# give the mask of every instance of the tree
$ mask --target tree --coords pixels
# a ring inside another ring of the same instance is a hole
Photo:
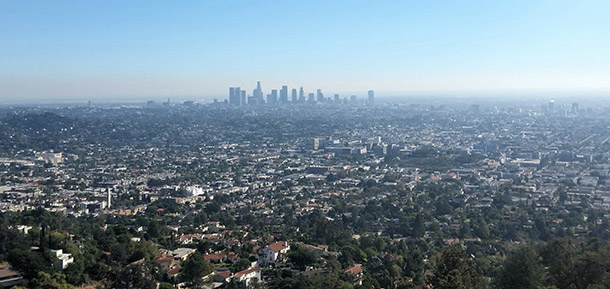
[[[399,289],[415,289],[416,287],[414,283],[405,281],[401,281],[397,286],[396,288]]]
[[[476,232],[475,232],[478,238],[485,239],[489,238],[490,234],[489,226],[483,217],[481,217],[477,227],[476,228]]]
[[[530,247],[522,247],[516,251],[513,255],[506,260],[500,278],[499,287],[505,289],[535,289],[542,285],[545,271],[544,267],[540,262],[538,253]]]
[[[74,287],[67,283],[63,274],[57,273],[51,274],[44,272],[39,272],[36,278],[32,279],[30,285],[29,283],[30,288],[35,289],[70,289]]]
[[[576,249],[570,240],[565,238],[557,238],[548,243],[541,249],[540,254],[543,258],[543,263],[548,269],[549,277],[551,284],[555,284],[560,289],[568,289],[573,287],[574,279],[574,257],[576,254]]]
[[[8,259],[12,266],[24,273],[25,278],[32,278],[37,277],[39,272],[53,272],[53,268],[51,266],[52,262],[46,256],[39,252],[18,249],[14,249],[9,252]]]
[[[68,265],[64,272],[66,276],[66,280],[70,283],[76,285],[82,284],[85,280],[85,276],[83,275],[84,269],[84,264],[82,260],[74,260],[76,261]]]
[[[16,229],[9,229],[4,226],[0,226],[0,254],[5,254],[12,249],[16,249],[29,250],[29,242],[25,239],[23,234],[19,233]]]
[[[304,270],[307,265],[314,263],[316,259],[312,252],[306,249],[299,246],[295,246],[295,248],[291,249],[289,253],[288,251],[287,257],[291,260],[290,261],[301,269]]]
[[[251,263],[250,259],[242,258],[240,259],[231,265],[231,271],[235,273],[246,269],[250,267]]]
[[[186,283],[188,287],[199,287],[203,282],[202,278],[212,272],[213,268],[206,260],[205,262],[203,255],[199,253],[194,253],[190,258],[183,262],[179,275],[179,280]]]
[[[437,255],[433,269],[433,274],[429,280],[435,289],[468,289],[481,288],[484,284],[483,280],[481,275],[475,266],[474,262],[467,256],[464,248],[460,245],[453,245],[444,247],[440,255]]]
[[[595,251],[587,251],[577,257],[574,275],[575,275],[576,288],[610,288],[610,246],[607,245]]]
[[[435,210],[436,215],[441,216],[439,215],[444,215],[449,214],[452,212],[452,208],[447,199],[443,197],[436,202]]]
[[[111,288],[122,289],[140,288],[143,289],[152,289],[156,288],[156,280],[161,269],[153,262],[138,262],[130,264],[125,267],[118,273],[114,282]]]
[[[413,221],[412,226],[412,233],[413,237],[418,238],[419,238],[423,237],[425,232],[424,219],[422,215],[422,213],[418,213]]]
[[[127,257],[128,257],[124,246],[118,243],[112,245],[111,250],[110,249],[112,259],[117,262],[121,264],[127,261]]]
[[[175,289],[175,286],[170,283],[165,282],[161,282],[158,289]]]

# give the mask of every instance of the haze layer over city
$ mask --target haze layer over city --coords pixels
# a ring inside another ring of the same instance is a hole
[[[0,287],[17,289],[128,288],[163,289],[215,288],[460,289],[571,289],[610,288],[610,34],[610,1],[470,1],[450,2],[408,1],[240,1],[158,3],[134,1],[3,1],[0,17]]]

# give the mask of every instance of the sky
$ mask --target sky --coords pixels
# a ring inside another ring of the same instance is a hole
[[[308,1],[95,1],[34,1],[0,0],[0,102],[55,100],[138,100],[166,98],[200,100],[227,97],[229,86],[239,86],[251,93],[259,79],[265,93],[286,83],[290,88],[303,86],[308,93],[320,88],[327,94],[364,94],[373,88],[378,96],[396,96],[423,93],[452,94],[570,93],[581,94],[610,92],[610,0],[545,1],[525,0],[492,1],[486,0],[443,1],[344,1],[340,0]]]

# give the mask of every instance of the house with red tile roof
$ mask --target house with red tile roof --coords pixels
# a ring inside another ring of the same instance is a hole
[[[228,282],[231,278],[231,272],[228,270],[217,270],[215,273],[216,277],[217,278],[215,278],[217,282]]]
[[[167,272],[177,266],[178,266],[179,262],[178,260],[174,260],[176,259],[172,256],[168,256],[164,254],[163,254],[156,259],[156,260],[161,266],[162,270]]]
[[[182,244],[192,244],[195,239],[201,239],[201,237],[200,235],[186,234],[182,234],[184,235],[180,235],[179,238],[178,242]]]
[[[174,277],[172,276],[177,276],[180,270],[180,266],[178,265],[173,268],[167,271],[167,273],[168,275]]]
[[[226,254],[205,254],[204,257],[205,260],[211,263],[219,263],[225,261],[227,256]]]
[[[290,250],[290,246],[287,242],[283,241],[278,241],[280,242],[273,243],[259,250],[259,266],[268,266],[275,265],[278,260],[281,260],[281,256],[286,254]]]
[[[353,283],[355,284],[362,285],[363,273],[363,271],[360,265],[357,264],[343,271],[346,273],[353,276]]]
[[[255,267],[253,268],[247,269],[236,273],[233,277],[236,281],[240,282],[245,285],[246,288],[249,288],[255,277],[259,282],[261,280],[261,276],[260,267]]]
[[[226,262],[231,262],[231,263],[235,262],[239,260],[239,256],[235,253],[233,252],[229,252],[226,256]]]

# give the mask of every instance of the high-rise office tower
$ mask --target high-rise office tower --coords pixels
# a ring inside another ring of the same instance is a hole
[[[548,105],[548,110],[551,112],[555,111],[554,110],[554,106],[555,100],[551,100]]]
[[[318,102],[324,102],[324,97],[322,92],[321,89],[317,89],[316,97]]]
[[[288,102],[288,87],[285,85],[281,87],[280,94],[280,103],[284,104]]]
[[[260,81],[257,81],[257,88],[253,90],[253,98],[257,101],[252,103],[254,104],[262,104],[264,101],[263,92],[262,90]]]
[[[577,114],[579,111],[579,107],[578,103],[573,103],[572,106],[571,110],[572,114]]]
[[[299,92],[299,101],[301,102],[305,102],[305,98],[304,91],[303,87],[300,87]]]
[[[351,95],[350,98],[350,103],[352,104],[356,104],[357,102],[357,96],[355,95]]]
[[[229,100],[231,103],[232,105],[234,94],[235,96],[235,87],[229,87]]]
[[[255,97],[252,95],[251,95],[247,97],[247,104],[250,105],[255,105],[259,104],[259,99]]]
[[[230,87],[229,96],[229,104],[232,106],[240,106],[241,104],[241,92],[240,87]]]
[[[315,102],[315,94],[313,93],[309,93],[308,96],[308,102],[312,102],[311,103]]]
[[[340,98],[339,94],[335,94],[334,97],[334,103],[336,104],[340,103]]]
[[[375,101],[374,90],[369,90],[368,93],[368,104],[370,105],[374,105],[375,103]]]
[[[273,105],[277,104],[278,100],[278,91],[279,90],[275,89],[271,91],[271,94],[268,94],[267,97],[267,104],[272,105]]]
[[[298,102],[297,101],[297,91],[294,87],[291,92],[291,101],[294,103]]]

